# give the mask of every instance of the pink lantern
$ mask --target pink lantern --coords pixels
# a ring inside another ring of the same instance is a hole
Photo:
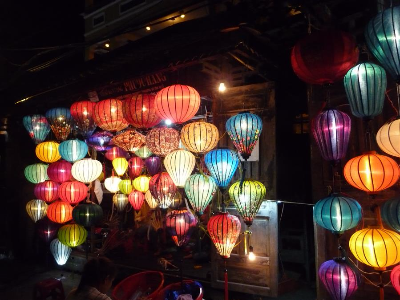
[[[390,279],[391,277],[391,282],[394,288],[395,288],[399,295],[400,295],[400,265],[395,266],[391,272]]]
[[[166,227],[170,234],[173,240],[178,247],[186,244],[189,240],[194,228],[196,227],[196,219],[191,212],[184,208],[185,209],[174,210],[166,214]]]
[[[64,160],[60,160],[50,164],[47,169],[47,174],[50,179],[51,180],[56,182],[59,183],[65,182],[71,180],[72,176],[71,172],[72,164]]]
[[[116,158],[126,158],[129,156],[127,152],[124,150],[118,147],[113,147],[107,151],[105,155],[106,158],[111,161],[115,159]]]
[[[58,199],[58,192],[59,184],[56,182],[49,180],[42,182],[35,185],[34,192],[35,197],[48,203],[49,203],[57,199]]]
[[[144,164],[143,160],[139,157],[133,157],[128,161],[129,165],[128,168],[129,176],[132,180],[133,179],[137,177],[141,174]]]
[[[144,202],[144,194],[141,192],[137,191],[133,191],[129,194],[128,199],[128,200],[132,206],[135,211],[139,211],[141,208]]]

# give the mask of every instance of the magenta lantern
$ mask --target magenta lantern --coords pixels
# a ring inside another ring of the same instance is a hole
[[[132,206],[135,211],[139,211],[141,208],[144,202],[144,200],[145,198],[143,193],[139,191],[133,191],[129,194],[128,199],[128,200]]]
[[[140,175],[141,175],[144,164],[143,160],[139,157],[132,157],[128,162],[128,170],[129,176],[132,180]]]
[[[155,156],[154,157],[150,157],[146,158],[145,163],[147,169],[150,175],[152,176],[158,173],[160,169],[161,165],[161,161],[159,157]]]
[[[165,221],[166,223],[166,227],[170,234],[173,240],[178,247],[184,245],[188,242],[193,231],[196,226],[196,219],[191,212],[184,208],[185,209],[174,210],[168,213],[167,213]]]
[[[50,164],[47,169],[47,174],[50,179],[51,180],[56,182],[59,183],[65,182],[71,180],[72,176],[71,172],[72,164],[64,160],[60,160]]]
[[[392,269],[390,277],[391,278],[391,282],[393,286],[396,290],[399,295],[400,295],[400,265],[398,265]]]
[[[36,198],[44,201],[47,203],[49,203],[57,199],[58,199],[58,192],[59,184],[56,182],[49,180],[36,184],[34,190],[34,194]]]
[[[72,182],[65,182],[61,184],[58,190],[58,194],[61,200],[65,201],[71,204],[76,204],[84,200],[87,196],[88,192],[88,187],[83,183],[78,181],[74,181]]]
[[[58,229],[59,229],[61,225],[57,223],[51,221],[46,217],[42,219],[37,221],[36,226],[37,224],[37,231],[40,238],[46,242],[49,243],[56,237]]]

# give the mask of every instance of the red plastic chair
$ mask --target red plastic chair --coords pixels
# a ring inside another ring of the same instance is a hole
[[[57,279],[53,278],[49,278],[35,284],[34,286],[33,293],[33,300],[45,300],[51,297],[51,299],[56,300],[64,300],[65,298],[63,286],[61,281]]]
[[[134,294],[137,293],[138,298],[142,297],[146,297],[146,299],[155,299],[156,296],[161,289],[164,283],[164,277],[163,273],[156,271],[145,271],[130,276],[121,281],[113,290],[112,295],[113,300],[127,300],[131,299]]]
[[[167,291],[176,291],[181,289],[182,287],[181,281],[176,283],[170,284],[161,289],[154,300],[165,300],[165,295]],[[203,288],[200,288],[199,294],[197,295],[191,295],[193,296],[193,300],[202,300],[203,298]],[[186,284],[192,284],[195,282],[192,280],[183,280],[183,283]]]

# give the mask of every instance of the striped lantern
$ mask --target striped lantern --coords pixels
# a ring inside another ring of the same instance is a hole
[[[156,156],[152,156],[154,157],[147,157],[144,163],[147,169],[148,173],[152,176],[156,174],[160,171],[161,164],[161,160],[160,157]]]
[[[187,179],[191,174],[195,166],[196,160],[194,155],[190,152],[182,149],[178,149],[169,153],[165,158],[164,163],[166,169],[169,174],[177,187],[183,187]]]
[[[189,177],[186,182],[184,188],[188,199],[193,209],[198,215],[202,215],[205,209],[211,201],[216,192],[217,188],[215,181],[212,177],[206,175],[200,174],[194,174]]]
[[[155,103],[155,95],[147,94],[136,94],[127,99],[123,103],[123,114],[126,120],[132,125],[136,128],[149,128],[154,126],[161,122],[161,118],[156,114]]]
[[[35,151],[37,157],[42,161],[47,163],[51,163],[55,162],[61,158],[61,155],[60,155],[58,150],[59,144],[53,141],[48,141],[40,143],[36,146]]]
[[[59,200],[52,203],[48,206],[47,211],[47,216],[49,220],[60,224],[65,223],[71,220],[72,218],[72,212],[73,208],[72,207],[69,203]]]
[[[42,163],[38,163],[36,164],[28,165],[24,170],[24,174],[26,179],[30,182],[36,184],[43,182],[49,179],[47,173],[48,165]]]
[[[35,185],[34,192],[35,197],[48,203],[49,203],[59,198],[58,195],[59,184],[53,181],[49,180],[42,182]]]
[[[130,129],[116,135],[112,140],[113,144],[114,144],[119,147],[128,152],[134,152],[136,151],[144,145],[145,141],[145,136],[138,132]]]
[[[158,207],[158,203],[157,201],[152,195],[149,189],[145,194],[145,198],[146,202],[150,208],[151,209],[153,210],[157,208]]]
[[[81,203],[75,207],[74,208],[72,212],[72,216],[74,221],[78,224],[85,227],[89,227],[97,225],[102,222],[103,216],[103,210],[101,206],[91,202],[84,202],[86,203]]]
[[[239,159],[237,153],[229,149],[216,149],[212,150],[205,155],[204,160],[208,170],[209,170],[211,175],[215,180],[218,186],[222,189],[226,189],[228,186],[237,168],[239,163]]]
[[[62,244],[57,238],[50,242],[50,250],[55,260],[58,265],[65,265],[72,251],[73,250],[69,247],[63,244]]]
[[[45,217],[47,212],[47,209],[48,205],[44,201],[36,199],[32,200],[30,200],[26,205],[26,210],[31,219],[36,223],[39,220]]]
[[[49,243],[57,234],[57,232],[60,226],[60,224],[51,221],[48,217],[44,217],[44,218],[37,221],[36,226],[38,235],[41,239],[47,243]]]
[[[378,131],[376,136],[376,140],[379,147],[385,153],[396,157],[400,157],[400,119],[396,118],[395,120],[385,123]]]
[[[143,160],[139,157],[133,157],[129,159],[128,164],[128,170],[129,176],[132,180],[133,179],[139,176],[142,172],[144,164]]]
[[[66,140],[71,131],[73,124],[73,119],[68,108],[60,107],[54,108],[48,110],[45,115],[55,136],[57,140],[62,141]]]
[[[133,191],[129,194],[128,199],[129,203],[130,203],[135,211],[139,211],[141,208],[144,202],[144,198],[145,198],[143,193],[138,191]]]
[[[115,194],[112,199],[114,204],[116,207],[118,212],[122,212],[125,208],[127,205],[129,201],[128,196],[124,194]]]
[[[380,210],[382,219],[385,223],[387,225],[392,229],[400,233],[400,197],[395,197],[397,198],[390,199],[384,202]]]
[[[71,170],[72,174],[73,177],[77,180],[84,183],[89,183],[95,180],[99,177],[102,172],[103,168],[101,163],[99,161],[91,159],[92,158],[85,158],[74,163]]]
[[[113,147],[106,151],[105,156],[108,160],[112,161],[116,158],[127,158],[129,155],[126,151],[118,147]]]
[[[60,242],[66,246],[70,247],[74,247],[78,246],[82,244],[86,241],[87,236],[87,232],[85,228],[83,226],[76,224],[69,224],[62,226],[58,231],[57,236]]]
[[[73,205],[78,203],[84,200],[88,195],[88,188],[84,183],[77,181],[74,181],[70,182],[65,182],[61,184],[58,190],[58,194],[60,199],[69,203]]]
[[[68,140],[61,143],[60,142],[59,148],[59,152],[62,158],[69,162],[74,162],[83,158],[87,155],[88,151],[88,147],[86,143],[77,139],[73,139],[75,140]]]
[[[144,159],[151,156],[152,155],[154,154],[150,151],[150,149],[145,145],[143,146],[133,153],[136,153],[134,154],[143,159]]]
[[[85,100],[81,101],[75,102],[71,105],[70,110],[71,115],[73,118],[80,134],[81,134],[85,137],[91,136],[96,128],[96,125],[93,118],[93,112],[95,103],[90,101]]]
[[[125,180],[121,180],[118,185],[119,190],[124,194],[125,194],[129,195],[133,190],[133,188],[132,181],[129,179]]]
[[[113,134],[109,132],[105,131],[99,131],[86,138],[86,141],[88,145],[92,147],[97,151],[105,151],[111,148],[109,145],[113,137]]]
[[[158,128],[154,128],[149,131],[146,136],[146,145],[150,150],[154,154],[161,157],[165,157],[166,155],[174,150],[179,148],[179,132],[173,128],[163,127]]]
[[[48,134],[50,131],[50,126],[48,123],[47,119],[43,115],[35,114],[36,115],[27,116],[23,117],[23,124],[26,130],[28,131],[29,135],[33,141],[37,144],[43,142],[46,138]]]
[[[128,162],[125,157],[120,157],[112,160],[112,164],[115,171],[119,176],[122,176],[126,171],[128,167]]]
[[[134,189],[139,191],[143,193],[147,192],[148,189],[149,191],[149,183],[151,178],[150,176],[142,175],[134,179],[133,182]]]
[[[72,167],[72,164],[64,160],[60,160],[58,161],[50,164],[47,169],[47,174],[50,179],[51,180],[60,183],[68,181],[72,179],[72,175],[71,171]]]
[[[195,227],[197,223],[196,219],[191,212],[185,208],[181,209],[173,210],[167,213],[165,219],[165,225],[173,240],[178,247],[180,247],[187,244]]]
[[[151,194],[158,203],[161,209],[167,209],[170,205],[174,199],[175,195],[177,192],[177,188],[169,174],[167,172],[163,172],[155,175],[151,178],[149,185],[149,189]]]
[[[218,142],[219,138],[219,133],[218,129],[215,125],[202,121],[187,124],[182,128],[180,136],[182,144],[190,151],[196,153],[203,154],[215,148]]]
[[[397,266],[393,268],[390,275],[391,281],[391,282],[393,286],[396,290],[399,295],[400,295],[400,265],[397,265]]]
[[[126,128],[129,124],[123,116],[122,109],[122,101],[117,99],[106,99],[96,103],[94,107],[93,114],[93,118],[96,124],[101,128],[105,130],[113,132],[120,131]]]
[[[107,190],[112,193],[115,193],[119,191],[119,184],[121,181],[122,180],[118,177],[116,176],[112,176],[107,178],[106,178],[104,182],[104,185]]]

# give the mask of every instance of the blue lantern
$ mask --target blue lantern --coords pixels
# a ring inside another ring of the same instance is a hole
[[[358,224],[362,217],[362,212],[360,204],[355,200],[351,198],[345,197],[338,194],[333,194],[326,198],[320,200],[315,204],[313,212],[313,217],[315,222],[320,226],[326,229],[331,231],[335,234],[341,234],[345,231],[355,227]]]
[[[387,84],[386,73],[384,69],[376,64],[368,63],[361,63],[350,69],[344,77],[344,85],[352,113],[355,117],[369,119],[381,114],[383,108]]]
[[[243,112],[228,119],[226,123],[226,129],[228,134],[236,148],[243,158],[243,159],[247,160],[250,156],[256,143],[258,140],[262,130],[263,123],[260,117],[254,114],[247,112]]]
[[[33,141],[37,144],[43,142],[46,138],[50,130],[50,127],[48,122],[45,116],[37,114],[30,116],[25,116],[23,119],[23,124],[25,128],[28,132]]]
[[[77,139],[73,139],[75,140],[68,140],[61,143],[60,142],[59,149],[58,149],[60,154],[63,159],[70,162],[74,162],[81,159],[85,157],[88,152],[88,147],[86,143]]]
[[[228,186],[238,166],[239,162],[238,156],[233,150],[227,149],[216,149],[211,151],[206,154],[204,159],[206,165],[212,176],[216,181],[217,185],[222,189],[226,189]]]
[[[109,132],[105,131],[99,131],[101,132],[96,132],[86,139],[87,143],[97,151],[104,151],[108,150],[112,148],[112,145],[109,145],[113,137],[113,134]]]
[[[390,227],[394,230],[398,232],[400,232],[400,198],[397,197],[389,200],[384,203],[381,208],[381,216],[383,221]]]
[[[47,111],[46,113],[46,117],[48,120],[50,124],[50,126],[57,140],[62,141],[66,140],[71,131],[73,122],[73,119],[70,112],[70,109],[62,107],[58,107],[60,108],[53,108]]]

